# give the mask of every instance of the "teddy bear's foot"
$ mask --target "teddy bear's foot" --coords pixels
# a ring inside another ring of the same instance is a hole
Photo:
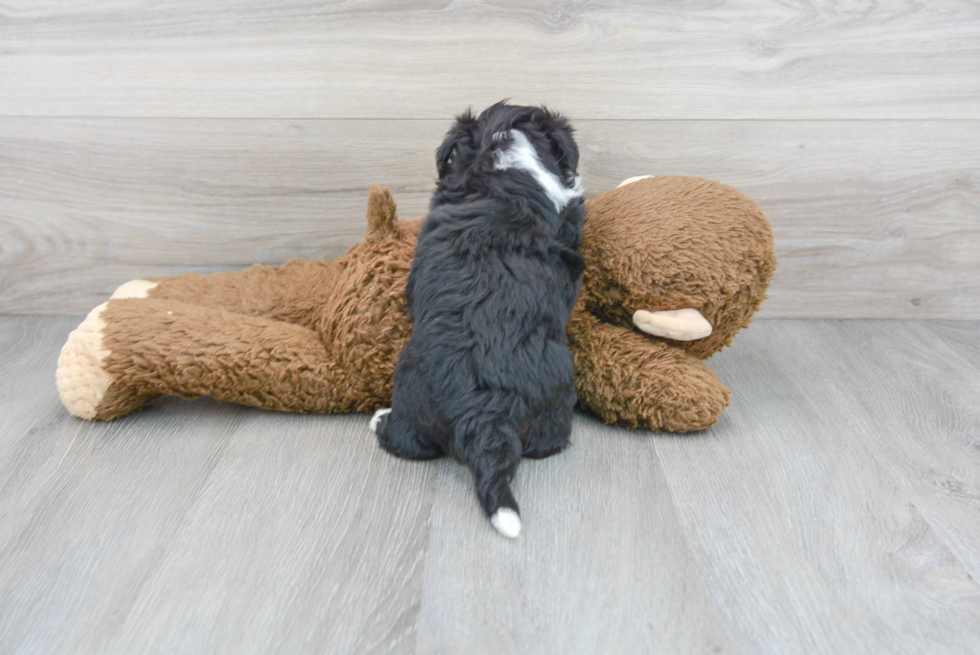
[[[104,363],[111,352],[104,347],[106,324],[102,317],[109,303],[103,303],[91,311],[83,322],[71,333],[60,354],[56,374],[56,383],[61,401],[71,414],[87,420],[108,420],[131,412],[148,402],[153,397],[137,394],[114,382],[114,377],[105,370]]]
[[[104,369],[102,365],[109,352],[103,348],[103,337],[106,325],[101,316],[108,304],[103,303],[91,311],[83,322],[71,333],[60,354],[56,375],[57,386],[62,403],[74,415],[81,418],[91,420],[95,418],[98,407],[114,379]]]

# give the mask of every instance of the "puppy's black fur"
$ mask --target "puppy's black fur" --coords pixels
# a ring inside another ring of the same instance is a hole
[[[521,130],[536,152],[541,164],[561,182],[563,191],[577,188],[578,151],[567,119],[543,108],[512,106],[501,102],[474,117],[469,111],[460,116],[436,153],[438,184],[419,236],[405,294],[414,329],[395,370],[391,413],[379,417],[376,429],[381,447],[396,455],[417,460],[449,455],[467,463],[475,476],[478,496],[489,517],[503,507],[519,511],[509,486],[522,456],[542,459],[567,447],[575,398],[573,361],[566,342],[566,325],[577,296],[584,264],[579,252],[584,205],[579,191],[560,208],[530,172],[517,168],[499,169],[500,153],[515,145],[511,130]]]

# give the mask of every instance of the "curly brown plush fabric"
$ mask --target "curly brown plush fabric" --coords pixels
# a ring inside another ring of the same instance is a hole
[[[587,263],[582,293],[568,330],[578,373],[577,382],[581,403],[608,421],[628,426],[682,432],[709,428],[729,402],[729,392],[702,361],[730,343],[762,303],[776,264],[770,223],[754,203],[732,187],[700,178],[667,176],[642,179],[601,194],[588,203],[582,251]],[[709,337],[693,341],[675,341],[645,335],[634,327],[633,315],[637,310],[655,311],[696,308],[714,328]]]
[[[335,413],[372,411],[389,403],[394,365],[412,327],[405,316],[403,293],[421,221],[399,221],[390,191],[374,185],[369,196],[366,239],[333,261],[293,261],[279,267],[256,266],[241,272],[159,278],[126,283],[106,303],[94,309],[67,341],[58,363],[57,382],[63,403],[72,413],[85,419],[108,420],[132,412],[160,394],[212,398],[278,411]],[[730,187],[697,178],[660,177],[641,180],[597,196],[588,204],[583,251],[587,262],[584,287],[567,332],[577,368],[580,404],[611,422],[657,430],[692,431],[712,425],[728,402],[728,392],[701,361],[729,343],[761,303],[775,264],[769,223],[750,199]],[[642,333],[631,322],[635,310],[697,308],[715,328],[709,338],[681,343]]]

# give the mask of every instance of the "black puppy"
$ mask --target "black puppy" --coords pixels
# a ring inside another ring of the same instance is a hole
[[[395,369],[392,408],[378,411],[370,423],[382,447],[397,456],[421,460],[449,454],[466,463],[475,475],[478,497],[493,526],[507,537],[517,537],[522,526],[510,484],[522,456],[542,459],[567,447],[575,398],[573,361],[566,342],[566,325],[577,296],[584,263],[578,252],[584,209],[581,184],[576,172],[579,154],[567,119],[543,108],[513,106],[498,102],[474,118],[469,111],[460,116],[435,154],[439,178],[428,216],[422,225],[405,293],[413,331]]]

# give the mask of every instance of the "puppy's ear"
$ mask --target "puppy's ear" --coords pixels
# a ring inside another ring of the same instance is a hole
[[[542,106],[541,121],[541,128],[548,138],[552,153],[562,173],[574,174],[577,169],[579,154],[573,135],[574,131],[569,122],[563,115],[550,111]]]
[[[438,177],[442,179],[450,170],[453,161],[460,161],[464,156],[473,150],[473,137],[471,128],[476,119],[469,109],[458,117],[455,124],[445,137],[443,142],[436,152],[436,161]]]
[[[553,152],[558,162],[559,167],[563,172],[567,171],[571,173],[576,173],[579,157],[579,153],[573,137],[573,131],[571,127],[564,127],[549,133],[549,139],[552,145]]]

